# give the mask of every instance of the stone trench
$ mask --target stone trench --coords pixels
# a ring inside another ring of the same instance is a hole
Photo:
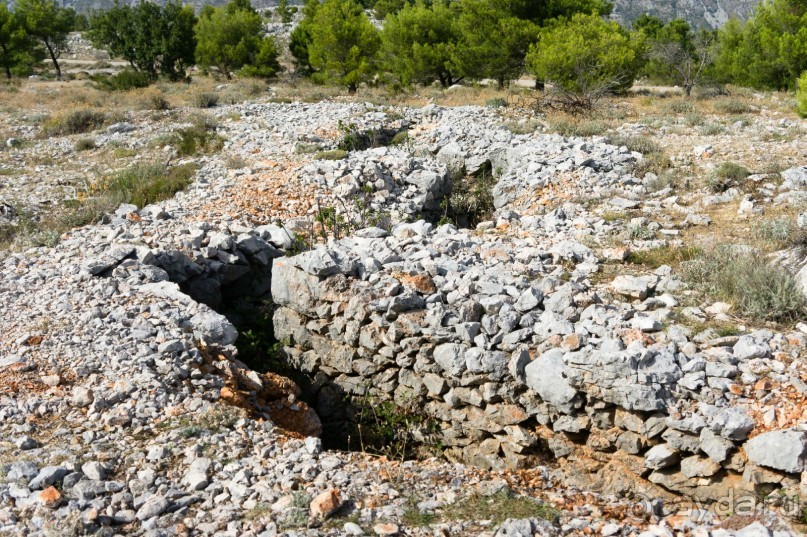
[[[234,325],[221,318],[219,343],[225,346],[237,341],[237,327],[250,317],[250,308],[271,304],[272,322],[261,336],[264,344],[282,346],[282,375],[293,378],[297,386],[271,372],[260,380],[236,359],[235,383],[224,400],[246,408],[256,386],[293,403],[297,397],[319,415],[300,426],[276,413],[271,418],[296,435],[318,434],[330,448],[357,449],[353,402],[393,402],[399,408],[419,409],[429,427],[413,436],[447,459],[495,470],[527,468],[553,461],[567,474],[569,482],[603,492],[652,498],[716,500],[732,488],[737,494],[758,494],[798,485],[798,468],[754,466],[743,453],[768,449],[756,439],[746,440],[755,423],[739,409],[711,407],[700,402],[708,423],[698,414],[686,416],[669,412],[696,391],[680,387],[689,374],[730,367],[724,363],[684,362],[669,348],[649,350],[638,341],[628,344],[604,334],[598,348],[592,349],[586,337],[574,331],[561,313],[575,307],[583,311],[575,318],[595,334],[609,323],[616,310],[595,301],[583,285],[552,275],[551,267],[565,256],[580,266],[587,261],[585,252],[527,253],[520,242],[487,244],[467,230],[421,222],[395,225],[391,233],[377,228],[362,229],[353,237],[290,257],[284,255],[287,233],[277,225],[208,234],[199,249],[215,248],[218,254],[204,263],[188,259],[178,250],[139,252],[136,248],[115,250],[88,270],[98,277],[126,267],[125,259],[146,255],[142,263],[160,268],[190,297],[230,316]],[[460,289],[444,254],[460,259],[464,248],[479,249],[484,250],[472,284]],[[711,352],[761,356],[765,351],[752,335],[725,341]],[[511,264],[523,273],[508,285],[493,284],[486,277]],[[803,442],[803,433],[782,431],[776,440],[784,447]],[[653,285],[661,289],[665,277],[655,277]],[[251,367],[265,370],[268,366],[252,362]]]
[[[276,225],[191,228],[183,251],[168,244],[159,249],[117,246],[87,269],[98,277],[135,263],[142,270],[160,269],[155,278],[173,281],[183,293],[225,315],[208,327],[222,348],[237,342],[237,327],[256,331],[264,346],[281,348],[281,372],[298,382],[292,389],[283,377],[260,378],[236,357],[229,402],[245,407],[258,391],[284,400],[284,409],[308,404],[319,415],[295,430],[299,434],[321,434],[331,447],[356,448],[354,408],[343,403],[393,403],[401,408],[417,409],[427,426],[414,436],[448,459],[496,470],[528,468],[551,461],[566,475],[567,483],[602,493],[674,500],[682,497],[709,502],[730,494],[766,495],[775,490],[798,491],[807,453],[807,432],[795,428],[750,435],[759,422],[721,395],[730,390],[732,378],[765,370],[783,373],[774,351],[788,347],[782,335],[764,331],[695,343],[673,326],[665,332],[649,312],[678,305],[671,293],[682,285],[667,267],[645,276],[618,276],[610,285],[617,299],[604,299],[589,279],[600,261],[591,249],[574,239],[571,230],[588,215],[567,204],[538,217],[505,209],[522,203],[520,171],[546,167],[545,182],[556,170],[585,167],[577,182],[630,181],[618,168],[636,157],[605,145],[564,144],[560,156],[541,156],[542,145],[488,150],[490,158],[464,159],[457,147],[447,146],[437,154],[439,166],[379,149],[366,153],[376,165],[321,163],[305,169],[328,183],[350,177],[350,191],[362,191],[368,181],[396,195],[388,197],[401,214],[420,214],[450,193],[450,168],[478,169],[485,161],[501,171],[494,192],[498,220],[471,230],[419,220],[391,225],[389,230],[368,226],[344,238],[289,257],[297,229]],[[270,305],[272,322],[251,310]],[[125,219],[128,209],[124,206],[116,217]],[[280,425],[295,432],[290,420]]]

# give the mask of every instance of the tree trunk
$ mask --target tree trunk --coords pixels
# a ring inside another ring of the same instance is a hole
[[[357,91],[357,84],[353,83],[352,83],[348,85],[348,90],[349,94],[355,94]]]
[[[8,65],[6,65],[5,68],[5,72],[8,80],[11,80],[12,78],[12,74]]]
[[[685,85],[685,94],[688,99],[691,95],[692,89],[693,89],[693,85],[692,84],[689,84]]]
[[[57,80],[61,80],[61,70],[55,53],[49,42],[45,39],[44,44],[45,44],[54,66],[56,73]]]
[[[505,85],[505,80],[504,76],[500,76],[498,80],[498,89],[504,89]]]

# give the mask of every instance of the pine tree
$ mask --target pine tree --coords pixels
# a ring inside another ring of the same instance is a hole
[[[381,44],[378,33],[363,11],[362,6],[353,0],[327,0],[318,8],[310,29],[311,44],[307,47],[311,66],[316,70],[315,76],[323,82],[334,83],[346,86],[351,93],[357,91],[358,84],[374,73],[376,54]]]
[[[57,78],[61,79],[61,70],[58,60],[63,52],[68,51],[67,40],[67,35],[74,28],[75,13],[72,9],[60,7],[55,0],[17,0],[16,10],[27,34],[40,41],[45,48],[54,66]]]

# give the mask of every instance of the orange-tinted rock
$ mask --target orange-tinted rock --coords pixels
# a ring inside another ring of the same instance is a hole
[[[264,387],[260,395],[264,398],[272,400],[286,398],[290,395],[293,395],[298,398],[302,393],[298,385],[290,379],[274,373],[268,372],[264,374]]]
[[[289,406],[283,405],[270,409],[268,413],[275,425],[287,431],[298,434],[304,437],[311,436],[320,436],[322,433],[322,425],[320,420],[316,413],[303,402],[299,401]]]
[[[404,275],[399,278],[403,284],[421,293],[429,295],[435,293],[437,289],[430,275],[426,274],[418,274],[414,275]]]
[[[341,497],[339,489],[329,489],[316,496],[310,503],[310,513],[313,518],[323,520],[337,511],[340,507],[342,503]]]
[[[54,508],[58,506],[61,500],[61,494],[55,487],[51,486],[38,493],[37,499],[40,503],[49,508]]]

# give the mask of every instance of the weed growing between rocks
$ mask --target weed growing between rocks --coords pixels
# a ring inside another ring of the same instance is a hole
[[[176,145],[177,151],[180,156],[195,156],[201,154],[208,154],[220,151],[223,147],[224,143],[224,139],[213,130],[199,125],[196,125],[183,129],[177,132],[178,138]]]
[[[646,155],[662,152],[661,147],[648,137],[644,136],[632,136],[614,135],[606,138],[606,142],[617,147],[625,147],[632,152],[637,152]]]
[[[751,175],[751,172],[741,165],[731,162],[724,162],[711,173],[707,180],[707,188],[713,192],[720,193],[734,186]]]
[[[536,518],[553,521],[557,519],[560,514],[555,509],[545,503],[533,498],[513,494],[509,489],[505,488],[489,496],[478,493],[474,493],[466,499],[458,501],[445,509],[442,516],[446,520],[490,520],[494,526],[498,526],[507,519],[519,519]]]
[[[632,264],[643,265],[653,269],[656,269],[664,265],[675,267],[684,262],[693,260],[702,255],[702,249],[692,246],[679,247],[663,246],[663,247],[639,251],[631,251],[628,255],[626,261]]]
[[[395,129],[380,128],[376,129],[361,130],[358,126],[352,123],[345,123],[340,120],[338,124],[338,130],[341,134],[341,138],[337,144],[337,149],[345,151],[359,151],[377,147],[389,146],[401,130]]]
[[[171,167],[161,164],[138,164],[121,171],[102,182],[100,188],[103,197],[113,200],[117,198],[121,202],[111,207],[113,208],[122,203],[131,203],[141,208],[145,206],[171,197],[179,191],[184,189],[191,183],[196,170],[196,164],[184,164]]]
[[[702,251],[699,256],[681,265],[684,277],[693,285],[709,294],[714,299],[732,304],[737,313],[757,321],[768,321],[785,324],[789,324],[800,320],[807,312],[807,301],[795,278],[782,268],[771,265],[767,258],[757,253],[745,250],[732,245],[723,244],[711,249]]]
[[[388,459],[400,461],[431,456],[440,451],[440,446],[431,438],[436,432],[437,422],[423,414],[416,400],[412,399],[401,403],[379,400],[370,395],[348,399],[348,414],[350,433],[343,441],[347,440],[347,445],[341,448],[386,456]]]
[[[451,195],[443,199],[441,206],[444,212],[438,224],[450,223],[459,227],[474,228],[481,222],[490,220],[495,212],[494,200],[492,190],[497,181],[490,170],[483,169],[481,173],[475,176],[462,176],[452,182]]]

